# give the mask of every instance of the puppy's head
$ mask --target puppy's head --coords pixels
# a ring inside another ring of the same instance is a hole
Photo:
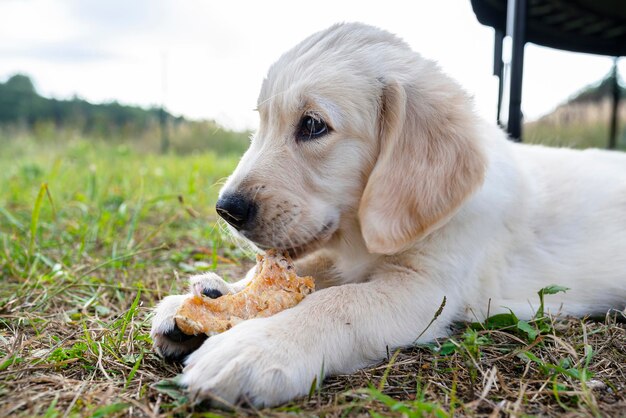
[[[484,158],[476,141],[475,124],[469,101],[459,87],[441,73],[433,63],[423,59],[400,40],[389,33],[362,24],[344,24],[334,26],[307,39],[283,56],[271,67],[262,87],[257,106],[260,116],[260,127],[235,171],[222,189],[217,205],[217,212],[240,234],[262,248],[273,247],[288,250],[294,255],[301,255],[340,234],[345,225],[360,224],[362,236],[369,251],[388,254],[396,253],[445,223],[483,180]]]

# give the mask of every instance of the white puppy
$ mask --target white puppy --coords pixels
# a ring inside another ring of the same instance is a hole
[[[298,259],[298,274],[314,276],[319,289],[294,308],[268,318],[250,320],[206,341],[185,338],[175,327],[171,316],[184,296],[169,296],[158,306],[152,329],[156,347],[166,356],[183,356],[197,348],[187,359],[182,382],[199,398],[217,396],[232,404],[243,400],[258,406],[274,405],[307,393],[313,380],[323,374],[349,373],[384,358],[388,349],[412,344],[421,333],[423,341],[445,335],[452,321],[480,318],[510,308],[520,317],[531,317],[538,289],[550,284],[564,285],[572,290],[547,298],[547,309],[574,315],[602,313],[611,308],[624,309],[626,297],[626,155],[597,150],[577,151],[511,143],[502,131],[476,117],[467,94],[432,62],[421,57],[398,38],[382,30],[360,24],[340,24],[311,36],[281,57],[270,69],[259,96],[260,128],[238,166],[222,190],[216,209],[238,233],[263,249],[273,247],[287,250]],[[214,275],[194,278],[192,287],[213,297],[240,290],[245,281],[231,286]],[[442,315],[424,332],[445,295],[448,300]]]

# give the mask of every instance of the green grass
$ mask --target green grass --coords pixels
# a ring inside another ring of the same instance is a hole
[[[250,256],[222,236],[213,208],[220,183],[233,170],[239,156],[204,152],[181,155],[163,155],[141,152],[137,147],[80,138],[39,139],[24,136],[0,141],[0,416],[193,416],[240,415],[283,416],[296,413],[319,416],[486,416],[491,414],[538,415],[617,416],[626,412],[626,329],[611,316],[601,321],[554,320],[539,313],[533,321],[519,321],[512,312],[481,324],[462,324],[450,339],[397,351],[379,364],[351,375],[327,378],[319,387],[314,383],[309,396],[272,409],[258,411],[242,408],[230,413],[189,404],[185,395],[170,379],[180,373],[180,366],[165,363],[153,353],[149,334],[151,309],[165,295],[182,292],[187,274],[214,268],[226,278],[239,278],[252,263]]]
[[[73,376],[86,383],[98,378],[123,382],[120,390],[135,390],[143,394],[151,383],[142,378],[142,367],[147,357],[153,360],[147,315],[158,300],[171,292],[180,292],[185,283],[175,275],[181,270],[192,272],[214,264],[217,256],[237,266],[243,254],[238,248],[224,244],[215,222],[214,205],[220,182],[233,170],[239,156],[219,156],[210,152],[184,156],[141,154],[128,147],[83,139],[48,143],[20,137],[20,141],[4,141],[0,158],[0,314],[0,393],[9,391],[6,386],[20,373],[28,369],[49,370],[61,380]],[[48,414],[66,404],[62,393],[48,398],[49,404],[41,403],[24,411],[25,415]],[[116,409],[99,409],[101,402],[87,402],[78,397],[66,412],[102,414]],[[0,411],[12,411],[4,396]],[[161,376],[169,374],[164,368]]]
[[[587,148],[599,148],[604,149],[608,147],[609,141],[609,123],[608,116],[606,121],[601,121],[590,124],[575,121],[565,124],[556,124],[552,122],[539,120],[524,125],[523,134],[524,143],[539,144],[558,147],[566,147],[582,149]],[[620,150],[626,150],[626,120],[622,119],[618,123],[617,143],[616,148]]]

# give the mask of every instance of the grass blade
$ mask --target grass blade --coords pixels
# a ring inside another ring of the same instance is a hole
[[[144,355],[143,350],[139,355],[128,376],[125,383],[124,388],[126,388],[129,386],[137,371],[142,362]]]
[[[23,232],[24,229],[24,225],[16,218],[6,209],[5,208],[0,206],[0,214],[2,214],[8,221],[8,222],[16,228]]]
[[[30,233],[30,237],[28,249],[28,254],[32,257],[36,242],[36,233],[37,233],[41,207],[44,196],[47,192],[47,183],[42,183],[38,194],[36,199],[31,218]]]
[[[125,315],[119,332],[117,340],[118,344],[116,345],[120,346],[124,337],[124,335],[128,325],[132,319],[136,311],[139,304],[141,293],[141,289],[139,288],[136,296],[131,306]]]

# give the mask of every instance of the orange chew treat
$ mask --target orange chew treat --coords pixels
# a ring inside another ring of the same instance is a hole
[[[257,317],[267,317],[297,305],[303,298],[314,290],[314,280],[311,276],[303,277],[297,276],[291,259],[286,255],[279,254],[274,250],[268,250],[265,256],[257,255],[257,262],[255,276],[241,292],[233,294],[227,294],[215,299],[195,295],[184,301],[178,310],[174,318],[177,325],[183,333],[191,335],[205,334],[212,335],[226,331],[241,321]]]

